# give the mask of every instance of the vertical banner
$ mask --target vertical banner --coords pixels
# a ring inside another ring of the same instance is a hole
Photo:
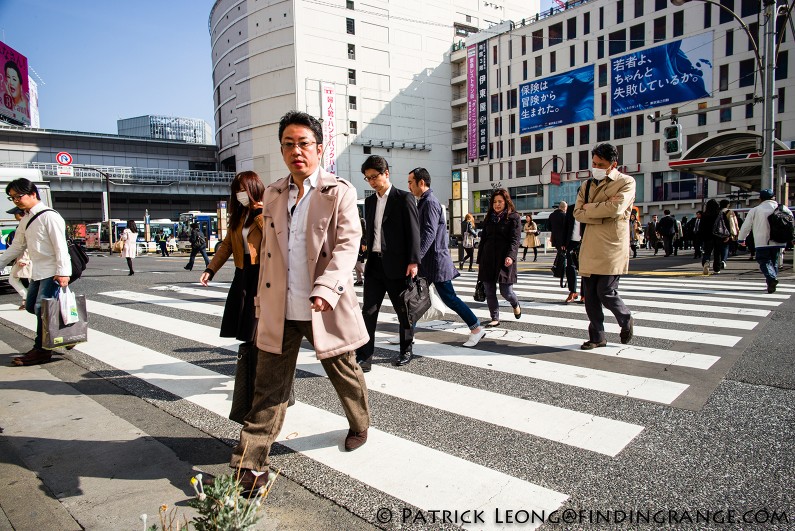
[[[40,128],[40,123],[38,105],[38,92],[37,85],[33,79],[29,77],[30,108],[31,128]]]
[[[478,157],[484,157],[488,156],[488,108],[487,110],[488,95],[487,70],[488,72],[487,49],[488,41],[483,41],[477,44],[478,111]]]
[[[478,158],[478,90],[477,65],[477,52],[476,45],[472,45],[467,48],[467,81],[468,125],[467,129],[468,137],[468,160],[474,160]]]
[[[336,152],[335,89],[333,83],[321,83],[321,107],[323,126],[324,142],[324,158],[323,165],[326,171],[336,175]]]

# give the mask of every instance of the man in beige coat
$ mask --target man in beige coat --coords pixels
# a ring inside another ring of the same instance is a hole
[[[306,113],[290,111],[280,121],[279,134],[282,155],[291,174],[267,187],[263,200],[264,233],[260,253],[261,266],[257,300],[257,313],[263,311],[267,318],[259,319],[256,340],[259,353],[252,411],[246,416],[238,446],[234,449],[230,467],[242,467],[241,483],[247,491],[265,485],[269,461],[270,448],[282,428],[296,367],[298,353],[303,337],[311,343],[339,397],[349,423],[349,431],[345,441],[345,450],[354,450],[366,442],[369,423],[368,396],[363,374],[355,360],[354,350],[369,340],[354,288],[351,273],[356,261],[362,233],[356,202],[356,190],[350,183],[324,171],[319,165],[323,150],[321,122]]]
[[[621,328],[620,337],[622,343],[627,344],[632,339],[634,320],[617,292],[620,276],[628,272],[630,248],[628,224],[635,195],[635,182],[632,177],[622,174],[617,169],[618,151],[610,143],[600,143],[592,151],[593,177],[581,185],[575,205],[574,216],[585,227],[580,250],[580,272],[582,276],[586,310],[589,320],[589,340],[581,345],[581,349],[588,350],[606,345],[603,306],[612,312]]]

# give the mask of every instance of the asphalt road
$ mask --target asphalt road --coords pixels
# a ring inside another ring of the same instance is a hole
[[[268,501],[263,528],[398,528],[441,529],[472,521],[468,528],[533,528],[543,512],[544,528],[589,529],[595,526],[634,528],[749,528],[748,518],[775,529],[795,528],[792,481],[794,474],[795,362],[795,277],[790,266],[784,270],[776,297],[767,295],[755,262],[733,256],[725,272],[705,278],[691,255],[663,258],[644,250],[631,263],[632,273],[622,280],[620,292],[636,316],[636,336],[629,348],[618,344],[618,331],[608,328],[609,347],[602,352],[581,352],[575,347],[587,337],[583,306],[561,304],[566,294],[548,274],[553,255],[539,255],[539,262],[521,262],[517,289],[524,312],[519,321],[504,307],[501,324],[474,349],[461,348],[466,331],[454,314],[448,321],[424,324],[418,329],[415,361],[400,370],[388,365],[395,349],[383,340],[397,331],[390,305],[383,306],[374,369],[367,377],[372,414],[370,441],[350,455],[338,450],[346,427],[336,396],[308,353],[300,359],[296,390],[299,403],[287,412],[287,422],[272,462],[283,474]],[[2,442],[10,457],[0,462],[17,468],[0,478],[29,471],[47,501],[87,528],[106,529],[83,507],[101,499],[121,529],[141,512],[155,513],[159,503],[182,505],[191,492],[185,485],[192,470],[223,474],[240,426],[225,418],[234,363],[231,344],[213,338],[233,270],[228,263],[209,290],[196,285],[202,266],[185,272],[186,257],[135,259],[136,275],[128,276],[122,259],[92,255],[87,273],[74,288],[88,297],[93,337],[57,361],[35,369],[1,368]],[[70,390],[61,395],[86,399],[108,426],[137,433],[127,442],[155,441],[163,478],[139,462],[109,459],[108,470],[90,464],[93,446],[112,456],[118,436],[102,432],[101,424],[80,433],[52,427],[45,438],[24,421],[59,409],[62,419],[73,406],[66,399],[24,411],[53,396],[50,387]],[[7,347],[0,360],[29,347],[31,334],[13,293],[0,294],[0,339]],[[92,441],[67,463],[40,458],[55,453],[62,439]],[[113,505],[102,492],[111,479],[124,478],[137,495]],[[485,305],[471,302],[475,274],[465,273],[454,282],[459,293],[484,320]],[[12,524],[21,518],[0,493],[0,505]],[[202,382],[209,378],[221,379],[223,392]],[[21,370],[33,372],[23,380],[16,379]]]

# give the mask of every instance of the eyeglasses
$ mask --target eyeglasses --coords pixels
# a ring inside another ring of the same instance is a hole
[[[22,199],[23,196],[14,196],[10,195],[6,197],[9,201],[16,202]]]
[[[364,180],[368,182],[375,180],[380,176],[383,174],[379,173],[371,176],[364,175]]]
[[[312,146],[316,144],[316,142],[301,141],[303,142],[294,143],[292,142],[285,142],[280,144],[282,148],[287,151],[291,151],[298,147],[302,151],[307,151]]]

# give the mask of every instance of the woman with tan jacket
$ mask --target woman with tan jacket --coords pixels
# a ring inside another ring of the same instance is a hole
[[[533,261],[537,262],[537,249],[540,245],[538,237],[539,231],[536,223],[533,221],[531,213],[526,213],[526,221],[524,227],[525,236],[522,245],[524,249],[522,260],[526,260],[527,251],[528,247],[533,249],[534,257]]]
[[[236,175],[231,185],[228,213],[228,231],[199,280],[205,287],[231,255],[235,266],[233,281],[229,290],[221,325],[220,337],[233,337],[242,342],[239,347],[233,402],[229,418],[241,424],[251,407],[254,387],[254,376],[256,372],[257,348],[255,342],[257,323],[254,300],[257,293],[260,264],[259,254],[263,235],[263,209],[262,202],[265,186],[254,171],[245,171]]]

